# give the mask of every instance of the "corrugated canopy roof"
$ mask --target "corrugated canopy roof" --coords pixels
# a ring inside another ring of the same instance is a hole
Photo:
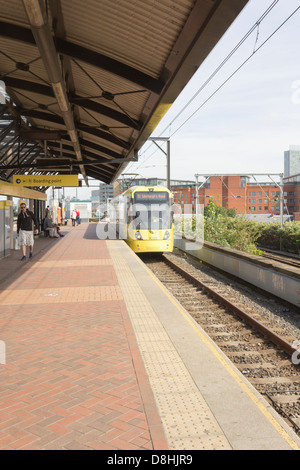
[[[108,183],[114,180],[125,168],[129,159],[136,158],[138,151],[191,77],[245,5],[248,0],[53,0],[0,0],[0,78],[5,84],[10,99],[0,106],[0,179],[9,180],[12,174],[28,172],[34,173],[73,172],[92,177]]]

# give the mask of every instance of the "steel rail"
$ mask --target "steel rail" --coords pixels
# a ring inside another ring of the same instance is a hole
[[[185,270],[174,263],[170,260],[164,257],[166,263],[170,265],[174,270],[178,272],[196,286],[204,290],[208,294],[214,298],[220,303],[227,308],[232,311],[238,316],[244,320],[247,324],[252,326],[258,331],[263,334],[275,344],[281,348],[290,356],[299,350],[292,345],[283,338],[268,328],[245,311],[235,305],[227,299],[209,287],[204,283],[196,278]]]
[[[297,259],[293,260],[290,258],[285,258],[284,256],[269,254],[271,253],[264,253],[262,256],[267,259],[285,264],[296,267],[299,267],[300,269],[300,259],[299,261],[295,260]]]

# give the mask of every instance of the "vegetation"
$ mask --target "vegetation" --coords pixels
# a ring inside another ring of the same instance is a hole
[[[243,217],[236,217],[236,210],[217,207],[213,201],[210,201],[205,211],[204,237],[205,241],[215,243],[221,246],[233,248],[242,251],[253,254],[259,254],[262,252],[257,249],[255,243],[260,234],[259,223],[252,222]]]
[[[282,228],[279,223],[265,224],[261,224],[261,232],[257,240],[257,244],[261,245],[261,246],[275,250],[286,251],[286,252],[300,254],[300,222],[294,221],[284,223]]]
[[[196,217],[188,218],[175,218],[175,231],[196,238],[202,238],[204,232],[204,240],[224,247],[228,247],[249,253],[258,255],[263,252],[257,248],[257,245],[267,248],[300,254],[300,222],[286,222],[282,228],[279,223],[264,223],[248,220],[242,216],[237,216],[235,210],[219,207],[211,200],[204,211],[204,218],[200,219],[200,223],[196,224]],[[203,232],[201,237],[201,227]]]

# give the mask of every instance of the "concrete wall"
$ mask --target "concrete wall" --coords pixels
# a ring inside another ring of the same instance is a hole
[[[218,247],[216,251],[211,244],[205,244],[203,248],[194,250],[192,243],[183,239],[175,240],[175,246],[195,257],[223,271],[227,272],[264,290],[299,307],[300,307],[300,278],[296,268],[290,267],[280,269],[277,262],[255,259],[259,256],[249,255],[248,258],[246,252],[240,255],[234,250],[231,255],[230,250]]]

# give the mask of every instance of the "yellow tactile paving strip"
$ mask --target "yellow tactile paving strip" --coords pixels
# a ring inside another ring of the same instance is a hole
[[[63,288],[44,288],[32,290],[33,289],[19,289],[17,297],[15,290],[7,290],[0,292],[0,305],[20,305],[49,303],[49,299],[51,298],[51,303],[67,303],[88,302],[92,302],[112,300],[122,300],[122,294],[119,286],[89,286],[87,287],[79,287],[73,288],[69,287]]]
[[[143,292],[137,283],[133,274],[120,253],[116,243],[106,242],[108,247],[132,324],[143,360],[159,410],[164,427],[170,449],[183,450],[228,450],[232,448],[195,384],[184,364]]]

